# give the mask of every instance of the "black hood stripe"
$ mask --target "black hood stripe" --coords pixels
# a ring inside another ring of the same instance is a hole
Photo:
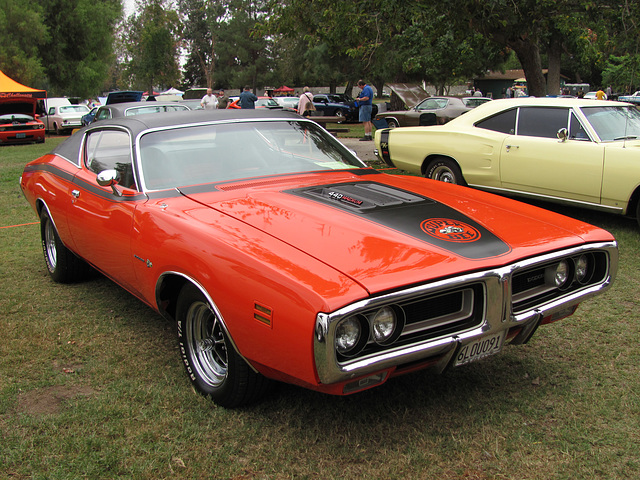
[[[285,191],[291,194],[316,201],[348,212],[446,250],[463,257],[476,260],[499,256],[511,252],[510,246],[484,227],[469,217],[450,207],[434,200],[408,191],[372,182],[357,182],[351,183],[308,187]]]

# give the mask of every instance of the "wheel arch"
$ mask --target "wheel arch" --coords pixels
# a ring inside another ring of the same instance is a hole
[[[257,372],[251,364],[240,352],[229,330],[226,322],[218,307],[209,293],[201,283],[185,274],[179,272],[169,271],[162,274],[157,281],[155,294],[156,298],[156,307],[162,316],[170,321],[175,322],[178,320],[176,315],[178,299],[182,290],[185,285],[190,284],[199,290],[206,299],[210,307],[217,316],[230,342],[235,350],[253,370]]]
[[[438,159],[445,159],[450,160],[455,163],[462,172],[462,169],[456,159],[448,155],[438,154],[429,154],[424,160],[422,164],[420,169],[423,176],[425,176],[429,165],[434,161]]]
[[[626,215],[632,218],[635,217],[640,224],[640,212],[638,209],[640,206],[640,185],[632,193],[628,203],[626,211]]]

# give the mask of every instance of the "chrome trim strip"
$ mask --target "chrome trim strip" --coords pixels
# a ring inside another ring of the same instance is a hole
[[[610,287],[617,271],[618,261],[617,243],[613,241],[584,245],[523,260],[510,265],[418,286],[376,297],[359,301],[331,313],[321,313],[317,315],[314,340],[314,358],[320,383],[330,384],[346,380],[403,364],[450,352],[459,345],[463,345],[485,335],[502,331],[512,327],[538,321],[540,317],[548,316],[572,306]],[[443,290],[480,282],[484,284],[487,301],[483,302],[485,307],[480,325],[467,330],[387,350],[344,362],[338,363],[333,342],[336,326],[341,319],[354,313],[424,295],[431,295]],[[597,250],[607,253],[607,274],[601,282],[570,294],[536,306],[515,316],[512,311],[511,280],[514,273],[526,268],[558,258],[571,256]]]
[[[571,206],[576,206],[605,212],[622,214],[626,211],[626,207],[616,207],[588,202],[569,199],[547,195],[525,192],[518,190],[474,184],[468,184],[468,186],[474,188],[485,191],[510,194],[516,196]]]

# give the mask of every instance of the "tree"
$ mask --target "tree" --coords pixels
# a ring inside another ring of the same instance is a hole
[[[179,0],[178,7],[184,23],[183,38],[184,46],[189,53],[185,70],[185,74],[191,85],[200,85],[205,84],[209,89],[214,87],[214,75],[217,57],[216,50],[222,22],[227,14],[227,5],[226,1],[192,0]]]
[[[39,0],[43,13],[43,22],[49,31],[45,41],[39,45],[39,54],[50,85],[48,89],[50,95],[91,96],[100,91],[109,69],[115,58],[113,51],[115,25],[121,16],[122,7],[119,0]]]
[[[126,69],[129,80],[129,84],[137,88],[144,89],[151,93],[156,86],[165,87],[177,84],[180,78],[179,59],[179,37],[181,25],[177,13],[164,4],[162,0],[144,0],[141,6],[141,11],[130,16],[127,22],[128,28],[125,34],[126,38],[127,54]]]
[[[39,54],[39,47],[48,40],[48,32],[42,17],[42,10],[38,4],[19,2],[15,0],[0,0],[0,51],[0,70],[13,79],[21,83],[40,88],[45,86],[43,81],[44,71]]]

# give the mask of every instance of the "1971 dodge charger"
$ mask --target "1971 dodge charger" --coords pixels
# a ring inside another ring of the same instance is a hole
[[[640,110],[635,106],[620,102],[558,98],[533,98],[500,99],[486,103],[441,126],[378,130],[375,137],[378,155],[390,165],[443,182],[456,183],[499,193],[567,204],[635,217],[640,221]]]
[[[54,282],[79,282],[93,266],[176,324],[181,359],[195,388],[222,406],[233,407],[259,399],[273,379],[340,396],[378,386],[397,375],[424,368],[435,372],[476,361],[500,351],[504,345],[526,343],[538,327],[572,314],[580,302],[610,287],[618,265],[617,243],[609,233],[584,223],[502,197],[418,177],[386,175],[366,166],[337,140],[314,123],[293,113],[263,109],[177,112],[106,120],[83,128],[49,153],[27,165],[21,178],[21,189],[40,219],[45,264]]]

